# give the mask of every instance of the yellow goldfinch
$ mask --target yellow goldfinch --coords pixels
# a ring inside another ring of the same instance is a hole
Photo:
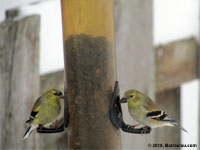
[[[187,132],[186,130],[169,117],[164,111],[160,110],[154,102],[149,97],[142,93],[136,90],[131,90],[133,89],[126,91],[123,98],[120,101],[120,103],[123,103],[128,102],[128,107],[130,115],[139,123],[149,127],[154,128],[165,126],[175,126],[181,129],[186,132]]]
[[[59,115],[60,111],[61,111],[60,98],[63,98],[62,92],[61,92],[57,90],[51,90],[45,93],[37,99],[34,105],[30,114],[29,120],[28,120],[25,122],[31,124],[25,133],[23,139],[26,139],[31,133],[34,129],[40,126],[44,126],[44,127],[48,126],[54,122]]]

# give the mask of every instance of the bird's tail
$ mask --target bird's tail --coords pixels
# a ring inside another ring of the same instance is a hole
[[[24,140],[29,137],[32,132],[36,127],[37,129],[37,126],[35,125],[30,125],[26,132],[25,133],[23,137],[23,141]]]
[[[174,121],[171,121],[171,124],[186,132],[187,133],[189,132],[180,125]]]

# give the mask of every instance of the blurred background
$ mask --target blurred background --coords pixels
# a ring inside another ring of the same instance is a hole
[[[154,99],[158,105],[174,119],[182,125],[189,133],[180,132],[177,128],[166,127],[152,130],[151,135],[137,135],[125,133],[121,133],[122,149],[148,149],[148,143],[165,144],[175,144],[179,143],[188,144],[197,144],[199,147],[199,81],[200,65],[199,40],[200,26],[199,22],[200,16],[200,0],[194,0],[114,0],[115,6],[115,30],[116,44],[117,66],[117,72],[121,95],[128,89],[133,88],[142,91]],[[61,9],[59,0],[0,0],[0,97],[0,148],[36,148],[40,149],[53,148],[66,148],[66,144],[67,133],[57,134],[50,138],[45,135],[33,134],[27,142],[21,140],[25,130],[24,122],[28,117],[29,112],[35,99],[42,93],[52,88],[57,88],[63,90],[64,73],[63,72],[64,65],[62,41]],[[126,122],[130,124],[137,123],[129,116],[127,106],[123,104],[123,114]],[[28,63],[24,63],[23,59],[28,60]],[[25,94],[19,95],[20,92]]]

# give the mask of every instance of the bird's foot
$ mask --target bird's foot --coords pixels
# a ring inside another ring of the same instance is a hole
[[[44,125],[39,124],[38,127],[40,131],[42,130],[43,126]]]
[[[137,126],[141,124],[137,124],[135,125],[128,125],[128,129],[133,129]]]
[[[144,126],[142,132],[141,130],[141,134],[146,134],[148,128],[151,128],[148,126]]]

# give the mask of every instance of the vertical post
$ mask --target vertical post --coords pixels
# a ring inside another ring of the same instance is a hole
[[[199,86],[198,86],[200,92],[200,90],[200,38],[198,38],[198,43],[197,58],[197,76],[199,80]],[[199,108],[198,112],[199,110],[198,116],[199,114],[199,119],[198,126],[200,126],[200,93],[199,91],[198,95],[199,93],[198,97],[199,95],[198,99],[199,97],[199,102],[198,105],[199,103],[198,110]],[[196,144],[200,145],[200,130],[199,128],[198,137],[198,143]],[[200,2],[199,4],[199,15],[200,13]],[[199,23],[200,21],[200,14],[199,16]],[[198,28],[200,29],[200,24]],[[199,34],[200,36],[200,33]]]
[[[30,16],[17,21],[11,21],[3,22],[0,26],[0,149],[25,149],[23,148],[34,149],[35,147],[35,139],[33,135],[31,136],[29,140],[23,141],[22,138],[26,130],[24,124],[27,118],[33,104],[33,101],[37,98],[39,90],[39,40],[40,18],[39,16]]]
[[[140,0],[120,0],[118,10],[119,13],[116,20],[118,21],[116,27],[117,60],[118,74],[118,79],[120,82],[120,88],[121,96],[127,89],[136,89],[141,91],[153,98],[154,96],[154,54],[153,45],[152,40],[153,42],[152,29],[152,5],[153,7],[152,1]],[[145,135],[141,136],[132,134],[122,133],[122,149],[132,149],[134,148],[139,149],[144,149],[148,148],[148,143],[153,140],[152,136],[153,132],[149,135]],[[136,124],[133,119],[130,115],[128,111],[127,105],[123,105],[123,112],[125,121],[130,124]]]
[[[74,149],[78,148],[85,149],[120,149],[120,132],[111,124],[108,113],[109,105],[113,92],[114,84],[116,80],[116,68],[115,49],[114,30],[113,7],[113,0],[62,0],[62,10],[63,30],[64,44],[65,66],[65,70],[67,89],[67,97],[70,115],[68,135],[69,141],[69,148]]]
[[[156,93],[156,102],[160,108],[164,109],[165,113],[166,111],[170,117],[175,120],[179,123],[180,121],[180,87],[176,88],[170,89],[160,92]],[[161,143],[164,141],[166,143],[180,143],[181,141],[180,132],[182,131],[177,128],[173,127],[175,128],[166,127],[165,129],[163,128],[159,128],[155,129],[155,135],[154,137],[156,142]],[[174,136],[171,136],[172,135]]]

